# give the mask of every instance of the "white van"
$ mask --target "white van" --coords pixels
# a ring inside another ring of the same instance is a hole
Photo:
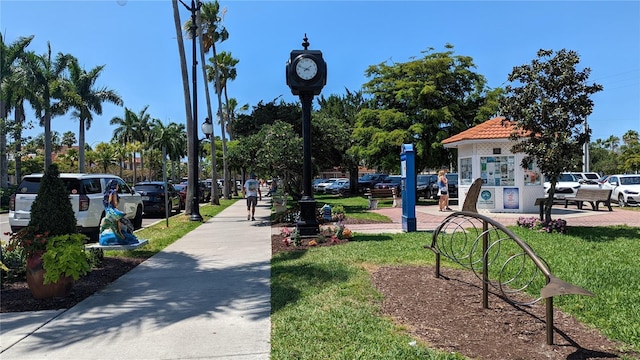
[[[137,230],[142,226],[143,203],[141,195],[132,190],[120,177],[109,174],[60,173],[60,177],[68,190],[71,203],[77,222],[78,231],[87,235],[94,241],[98,241],[100,223],[104,215],[103,194],[109,181],[114,180],[118,182],[120,188],[119,192],[120,200],[118,209],[126,213],[126,217],[130,219]],[[29,224],[31,206],[37,195],[43,174],[32,174],[23,177],[15,193],[11,196],[9,204],[9,223],[12,231],[16,232]]]

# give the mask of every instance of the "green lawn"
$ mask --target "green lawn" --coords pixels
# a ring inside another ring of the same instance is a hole
[[[276,254],[272,259],[272,359],[312,358],[317,359],[462,359],[459,355],[434,351],[419,343],[414,344],[405,331],[380,315],[381,296],[372,285],[367,268],[371,266],[398,265],[434,265],[434,254],[422,247],[431,240],[423,233],[409,233],[377,235],[356,233],[353,241],[338,246],[313,248],[307,251]],[[595,297],[569,295],[556,297],[555,305],[583,322],[600,330],[609,338],[621,341],[631,348],[640,351],[640,268],[638,264],[640,228],[613,226],[609,227],[571,227],[568,235],[540,233],[525,228],[510,228],[547,261],[553,273],[562,279],[596,293]],[[170,219],[170,228],[166,229],[163,222],[137,233],[138,237],[150,239],[150,250],[144,250],[150,256],[199,225],[182,216],[176,216]],[[342,205],[350,217],[368,217],[372,214],[366,211],[367,200],[361,197],[344,198],[317,196],[318,208],[326,203],[332,206]],[[221,200],[223,206],[202,206],[201,213],[205,219],[218,213],[235,200]],[[443,266],[454,266],[444,260]]]
[[[434,254],[423,247],[431,238],[420,233],[370,235],[356,234],[354,241],[339,246],[315,248],[304,252],[277,254],[272,260],[272,359],[307,358],[321,359],[386,358],[419,359],[430,358],[456,358],[449,354],[435,354],[425,347],[408,345],[411,339],[386,319],[379,317],[381,298],[372,285],[366,268],[372,266],[395,265],[434,265]],[[555,305],[585,323],[599,329],[610,338],[621,341],[638,350],[640,346],[640,269],[637,263],[640,228],[620,227],[604,227],[598,228],[576,227],[570,229],[570,235],[540,233],[522,228],[512,228],[517,235],[528,242],[533,249],[548,262],[554,274],[563,279],[593,292],[595,297],[569,295],[556,297]]]

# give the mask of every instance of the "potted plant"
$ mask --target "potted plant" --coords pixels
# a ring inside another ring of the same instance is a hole
[[[67,296],[71,291],[74,281],[91,270],[87,256],[84,250],[84,243],[87,237],[77,232],[75,215],[68,197],[68,190],[60,178],[57,165],[53,164],[45,172],[37,195],[31,207],[31,216],[28,226],[13,234],[9,240],[10,246],[21,249],[27,260],[26,279],[33,296],[39,299],[53,297]]]

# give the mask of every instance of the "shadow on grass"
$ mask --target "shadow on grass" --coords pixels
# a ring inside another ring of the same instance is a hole
[[[351,242],[367,242],[372,241],[377,242],[393,240],[393,237],[387,234],[363,234],[359,233]]]
[[[621,238],[636,239],[640,239],[640,228],[636,227],[631,227],[623,225],[616,226],[598,227],[575,226],[571,226],[568,233],[573,236],[577,236],[585,240],[585,241],[598,242],[612,241]]]
[[[297,261],[304,256],[306,250],[295,251],[278,254],[272,258],[271,265],[271,310],[273,314],[288,305],[298,302],[309,289],[323,289],[332,284],[344,283],[350,278],[350,272],[344,264],[333,262],[329,264],[320,264],[301,261]],[[292,265],[290,261],[296,261]]]

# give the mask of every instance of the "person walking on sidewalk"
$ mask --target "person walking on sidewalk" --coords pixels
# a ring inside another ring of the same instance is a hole
[[[255,221],[254,215],[255,213],[255,209],[258,200],[261,200],[261,196],[260,185],[256,178],[255,174],[251,173],[250,178],[245,183],[242,191],[247,203],[247,220]]]

